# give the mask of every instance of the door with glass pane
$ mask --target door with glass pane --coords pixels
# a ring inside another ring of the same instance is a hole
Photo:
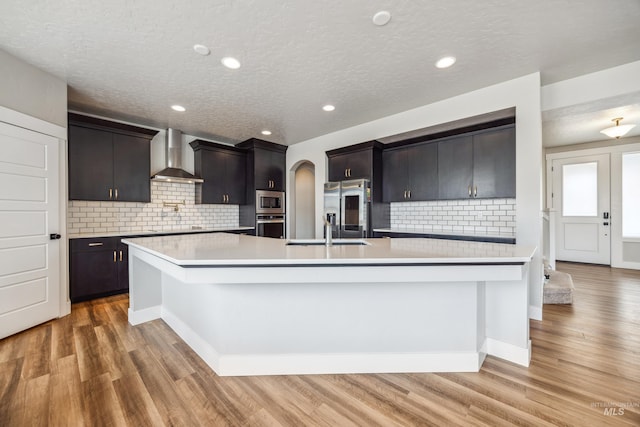
[[[557,213],[556,230],[556,257],[559,260],[610,265],[610,243],[611,239],[610,226],[610,178],[609,155],[604,154],[553,160],[553,192],[552,196],[553,206]]]

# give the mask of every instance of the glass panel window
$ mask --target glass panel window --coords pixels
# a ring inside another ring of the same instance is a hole
[[[640,153],[627,153],[622,155],[622,233],[623,237],[631,237],[640,238]]]
[[[597,162],[563,165],[562,178],[562,215],[566,217],[579,217],[598,216],[597,166]]]

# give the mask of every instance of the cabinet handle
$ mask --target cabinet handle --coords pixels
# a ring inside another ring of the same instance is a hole
[[[119,251],[119,261],[122,262],[123,260],[123,251],[121,251],[123,250]]]
[[[472,194],[472,187],[470,186],[468,186],[468,194],[470,198]]]
[[[405,200],[407,197],[407,192],[408,191],[404,190],[403,197]]]
[[[411,192],[412,191],[408,190],[408,198],[411,199]]]
[[[474,197],[477,197],[477,186],[474,186]]]
[[[351,177],[351,168],[349,168],[348,171],[348,176]]]
[[[113,262],[116,263],[117,261],[117,255],[115,249],[113,252]]]
[[[95,242],[93,243],[89,243],[88,246],[91,247],[103,246],[103,243],[101,242]]]
[[[113,189],[110,188],[109,191],[109,199],[112,199],[113,197]]]
[[[115,192],[115,198],[117,201],[118,197],[118,190],[116,187]]]

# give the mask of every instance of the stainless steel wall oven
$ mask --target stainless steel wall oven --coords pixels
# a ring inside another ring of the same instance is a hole
[[[285,239],[285,193],[277,191],[256,190],[256,236],[278,238]]]

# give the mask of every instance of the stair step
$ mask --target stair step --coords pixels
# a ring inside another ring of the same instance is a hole
[[[544,273],[550,275],[549,279],[545,281],[543,293],[543,304],[571,304],[573,299],[573,290],[575,290],[571,276],[567,273],[560,272],[552,270],[549,270]]]

